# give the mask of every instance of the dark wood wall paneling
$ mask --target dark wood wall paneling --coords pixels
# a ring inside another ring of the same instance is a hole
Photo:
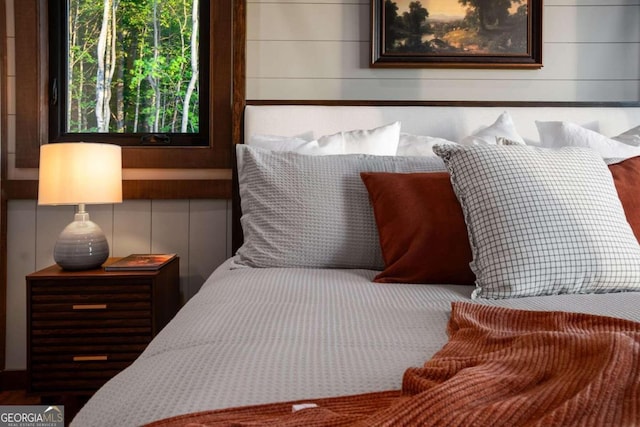
[[[7,48],[0,49],[0,373],[4,372],[5,364],[6,328],[6,295],[7,259],[6,255],[7,251],[7,200],[3,185],[6,179],[7,161],[7,99],[7,79],[8,75],[7,54]],[[6,7],[4,1],[0,8],[0,43],[6,43],[7,34],[6,21]],[[4,386],[4,378],[0,378],[0,385]]]

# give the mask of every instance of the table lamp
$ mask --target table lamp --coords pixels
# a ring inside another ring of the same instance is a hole
[[[52,143],[41,146],[40,155],[38,201],[38,205],[78,205],[73,221],[63,230],[56,241],[54,249],[54,261],[65,270],[86,270],[100,267],[109,256],[109,249],[107,239],[99,226],[90,220],[89,215],[84,206],[88,204],[122,203],[122,162],[121,147],[113,144],[76,142],[74,143]]]

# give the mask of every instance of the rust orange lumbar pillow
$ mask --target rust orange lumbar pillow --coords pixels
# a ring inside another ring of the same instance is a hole
[[[461,207],[454,193],[448,172],[420,173],[403,173],[363,172],[361,176],[369,193],[380,238],[381,249],[385,265],[385,269],[375,277],[374,282],[393,283],[458,284],[474,285],[475,277],[469,266],[472,256],[466,227]]]
[[[622,204],[627,219],[633,231],[636,238],[640,243],[640,157],[632,157],[619,163],[608,165],[612,174],[617,192]]]

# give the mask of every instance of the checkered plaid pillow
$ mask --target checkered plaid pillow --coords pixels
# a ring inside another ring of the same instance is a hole
[[[360,176],[360,172],[425,172],[446,170],[443,161],[436,156],[406,157],[357,154],[313,156],[289,152],[276,152],[238,144],[237,148],[239,193],[241,197],[243,244],[237,253],[237,264],[253,267],[357,268],[382,270],[384,266],[377,229],[367,190]]]
[[[473,254],[471,266],[477,278],[473,297],[504,298],[567,293],[598,293],[640,290],[640,247],[627,221],[609,170],[599,155],[593,151],[579,148],[565,148],[554,150],[525,146],[447,146],[434,146],[434,151],[444,160],[451,175],[452,184],[463,209]]]

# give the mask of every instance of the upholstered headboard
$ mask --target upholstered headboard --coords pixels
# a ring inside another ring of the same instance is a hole
[[[584,106],[580,104],[573,106],[555,106],[551,104],[527,104],[526,106],[348,106],[288,105],[248,105],[245,110],[244,133],[246,138],[254,134],[282,135],[286,136],[305,135],[311,133],[316,137],[344,130],[373,128],[395,121],[401,121],[401,131],[418,135],[427,135],[457,141],[479,129],[491,125],[502,111],[508,111],[513,119],[520,135],[528,142],[538,141],[538,134],[535,124],[535,120],[546,121],[559,120],[570,121],[606,135],[613,136],[640,124],[640,106]]]
[[[484,127],[491,125],[502,112],[508,111],[519,133],[528,144],[540,141],[535,121],[569,121],[608,136],[614,136],[640,124],[640,103],[564,103],[510,102],[506,103],[464,102],[405,103],[401,102],[368,102],[346,102],[343,106],[338,102],[331,102],[329,106],[318,103],[248,103],[245,109],[243,126],[245,140],[256,134],[270,135],[318,137],[340,131],[356,129],[369,129],[396,121],[401,121],[401,131],[417,135],[425,135],[457,141]],[[233,241],[234,251],[241,245],[242,237],[239,221],[240,212],[237,194],[235,191]]]

